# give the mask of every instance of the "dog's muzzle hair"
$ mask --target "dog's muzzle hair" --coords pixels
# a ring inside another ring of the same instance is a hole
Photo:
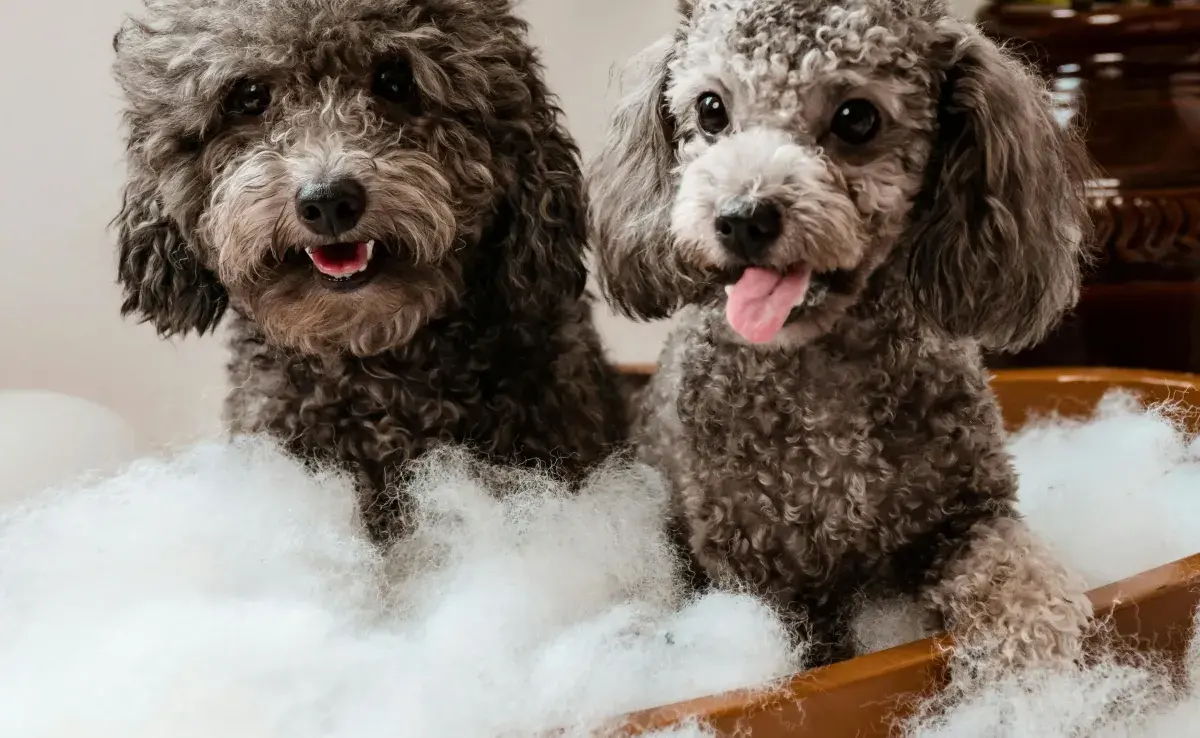
[[[802,261],[822,271],[854,268],[861,259],[865,242],[862,219],[838,175],[815,147],[798,144],[781,131],[759,128],[732,135],[697,153],[683,147],[679,188],[671,210],[671,231],[683,248],[695,248],[699,256],[718,268],[750,264],[767,265],[781,269]]]
[[[431,316],[451,305],[461,287],[459,272],[449,258],[469,213],[459,212],[448,180],[437,162],[425,153],[397,146],[380,146],[370,132],[355,138],[339,128],[336,113],[327,113],[308,125],[294,125],[287,140],[263,142],[229,165],[214,183],[211,201],[200,222],[199,234],[215,255],[217,276],[272,341],[314,353],[342,345],[359,354],[369,354],[408,340]],[[344,299],[349,292],[356,292],[353,303]]]

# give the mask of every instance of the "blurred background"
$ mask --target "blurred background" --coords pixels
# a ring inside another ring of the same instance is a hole
[[[112,37],[124,13],[135,10],[140,0],[16,0],[5,4],[5,21],[0,27],[0,100],[4,100],[0,141],[0,212],[6,235],[7,266],[0,273],[0,389],[50,389],[98,402],[126,417],[146,445],[183,442],[219,431],[226,353],[222,337],[162,342],[150,328],[120,319],[113,239],[107,224],[117,211],[122,175],[117,91],[109,73]],[[557,92],[586,158],[596,149],[613,94],[609,79],[622,62],[673,27],[676,0],[524,0],[518,7],[531,23],[534,42],[542,49],[551,88]],[[670,324],[636,325],[598,306],[598,322],[614,361],[653,362]],[[1068,35],[1120,26],[1097,8],[1041,7],[1042,21],[1079,13],[1089,18],[1083,31],[1068,27]],[[1170,83],[1147,94],[1190,111],[1186,98],[1200,77],[1171,72]],[[1153,243],[1167,239],[1193,211],[1185,203],[1173,222],[1170,208],[1160,208]],[[1121,63],[1092,49],[1083,52],[1101,80]],[[1067,71],[1061,91],[1072,99],[1070,80],[1087,76],[1058,60],[1047,73]],[[974,18],[980,6],[960,0],[953,7],[961,17]],[[1195,63],[1197,46],[1187,39],[1182,53]],[[1179,161],[1180,152],[1167,149],[1154,154]]]

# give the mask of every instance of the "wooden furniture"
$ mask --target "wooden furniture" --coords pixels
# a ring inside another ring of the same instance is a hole
[[[795,676],[781,688],[764,692],[743,691],[657,708],[630,716],[625,734],[629,735],[662,728],[693,718],[714,727],[721,736],[749,735],[755,738],[871,738],[891,735],[895,722],[911,714],[916,700],[943,686],[946,679],[945,638],[934,638],[864,656]],[[1156,650],[1178,661],[1189,647],[1192,617],[1200,601],[1200,555],[1150,571],[1089,593],[1098,615],[1112,615],[1116,631],[1141,652]]]
[[[1031,418],[1056,413],[1070,418],[1089,414],[1101,398],[1110,390],[1123,389],[1135,392],[1146,403],[1181,402],[1200,408],[1200,376],[1190,373],[1094,367],[1057,367],[996,370],[991,383],[1009,431],[1018,429]],[[619,368],[624,380],[630,387],[639,388],[649,381],[655,369],[654,364],[623,364]],[[1200,415],[1189,419],[1192,431],[1200,433]]]
[[[1014,357],[994,356],[988,360],[993,367],[1078,364],[1137,367],[1200,372],[1200,144],[1200,3],[1165,0],[1139,4],[1077,0],[1054,3],[998,2],[984,5],[977,18],[986,34],[1015,48],[1035,64],[1049,82],[1059,117],[1083,122],[1088,148],[1103,172],[1089,185],[1096,228],[1095,244],[1099,261],[1089,275],[1077,312],[1039,347]]]
[[[945,685],[946,675],[945,636],[905,645],[797,675],[776,689],[739,691],[645,711],[628,717],[624,733],[634,735],[694,718],[713,726],[723,736],[750,735],[756,738],[868,738],[889,736],[896,721],[910,715],[917,701]],[[1086,415],[1109,389],[1121,388],[1136,392],[1146,404],[1168,400],[1200,406],[1200,376],[1159,372],[1082,368],[997,371],[992,383],[1008,425],[1014,429],[1030,418],[1056,411],[1066,416]],[[1141,652],[1157,652],[1180,663],[1191,639],[1194,613],[1200,604],[1200,558],[1198,554],[1090,592],[1096,613],[1112,616],[1113,634],[1128,647]],[[622,369],[631,382],[645,381],[653,372],[653,366],[631,365]],[[1200,433],[1200,418],[1193,418],[1192,430]]]
[[[1100,399],[1111,390],[1122,389],[1136,393],[1144,404],[1181,403],[1200,408],[1200,377],[1194,374],[1124,369],[1065,367],[1066,368],[998,370],[991,383],[1009,431],[1019,429],[1030,419],[1055,413],[1067,417],[1078,417],[1090,414]],[[1200,434],[1200,417],[1194,416],[1186,419],[1191,431]]]

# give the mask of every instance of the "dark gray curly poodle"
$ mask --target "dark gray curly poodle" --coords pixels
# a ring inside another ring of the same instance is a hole
[[[933,0],[684,0],[677,33],[645,53],[637,82],[616,111],[605,146],[589,175],[602,284],[610,301],[632,318],[657,319],[679,311],[681,324],[667,343],[634,430],[643,457],[666,472],[675,492],[677,528],[704,577],[721,586],[749,586],[785,607],[815,637],[817,664],[851,654],[850,626],[858,603],[874,597],[912,597],[937,627],[994,644],[1005,664],[1076,656],[1091,612],[1081,586],[1028,531],[1015,508],[1017,481],[1006,450],[1000,416],[980,357],[981,348],[1014,349],[1036,342],[1077,299],[1088,224],[1084,184],[1091,166],[1076,135],[1032,72]]]
[[[469,444],[490,461],[550,466],[573,478],[624,439],[625,416],[614,370],[605,361],[585,293],[586,210],[577,151],[543,82],[542,71],[508,0],[153,0],[117,34],[115,72],[126,97],[128,176],[119,226],[119,279],[125,294],[123,312],[153,323],[163,336],[209,331],[230,312],[233,356],[227,413],[235,433],[269,431],[303,457],[340,462],[360,478],[368,530],[381,541],[403,530],[403,500],[389,492],[403,463],[442,441]]]

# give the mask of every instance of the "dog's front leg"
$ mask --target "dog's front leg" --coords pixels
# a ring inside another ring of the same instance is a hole
[[[1081,655],[1083,635],[1093,613],[1081,580],[1071,574],[1017,517],[1001,516],[976,523],[941,564],[939,574],[921,593],[922,604],[938,615],[962,651],[997,667],[1046,665],[1062,660],[1077,660]]]

